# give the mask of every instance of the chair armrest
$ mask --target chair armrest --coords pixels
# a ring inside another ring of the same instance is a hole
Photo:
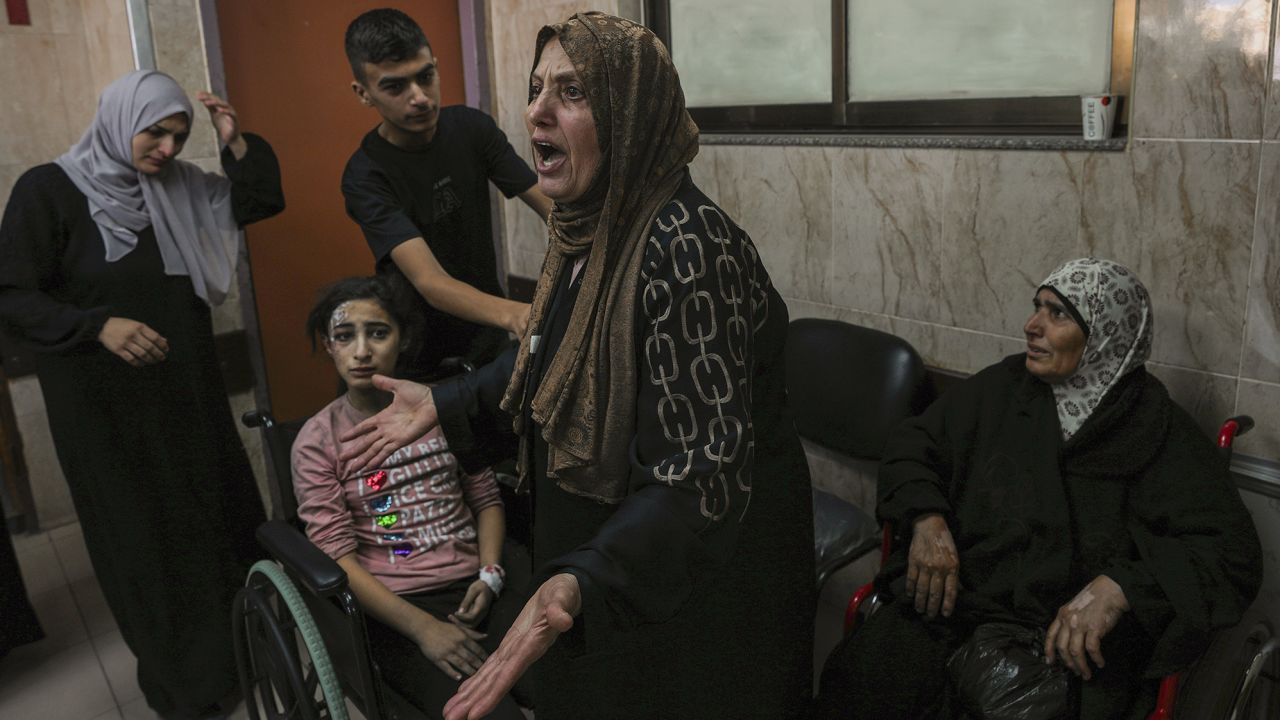
[[[855,506],[836,496],[818,488],[813,488],[812,495],[815,541],[815,564],[817,587],[820,592],[825,580],[833,573],[874,549],[879,542],[879,529],[874,518]]]
[[[874,582],[863,585],[854,592],[846,609],[844,619],[844,632],[846,636],[856,629],[860,615],[860,611],[865,603],[875,604],[876,600]]]
[[[1180,682],[1181,673],[1174,673],[1163,677],[1159,687],[1156,708],[1148,715],[1147,720],[1171,720],[1174,716],[1174,705]]]
[[[293,577],[304,584],[311,593],[326,598],[347,587],[347,576],[339,564],[310,542],[304,534],[284,521],[272,520],[259,526],[256,532],[257,539],[268,552],[288,570]]]

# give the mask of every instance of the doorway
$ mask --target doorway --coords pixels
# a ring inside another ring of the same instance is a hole
[[[373,258],[357,225],[346,215],[340,185],[342,170],[364,135],[379,122],[375,112],[359,104],[350,88],[351,74],[343,49],[344,32],[350,21],[368,9],[391,6],[406,12],[422,26],[438,59],[443,105],[461,104],[465,96],[462,43],[458,3],[437,0],[317,2],[310,0],[274,0],[270,3],[217,0],[216,9],[228,98],[235,107],[244,128],[269,140],[281,162],[287,208],[281,215],[248,228],[246,233],[271,409],[278,419],[292,419],[312,414],[335,397],[336,377],[331,362],[323,353],[313,354],[303,326],[318,289],[345,276],[373,274]]]

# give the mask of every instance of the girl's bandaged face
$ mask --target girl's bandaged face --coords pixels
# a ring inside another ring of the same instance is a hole
[[[336,370],[350,389],[359,390],[371,388],[373,374],[390,375],[394,373],[401,348],[401,331],[394,319],[376,300],[361,299],[344,302],[335,309],[330,319],[326,349],[334,361]]]

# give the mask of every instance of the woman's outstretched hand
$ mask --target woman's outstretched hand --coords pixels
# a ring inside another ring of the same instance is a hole
[[[201,91],[197,93],[196,97],[208,110],[221,144],[229,148],[237,160],[242,158],[247,151],[247,145],[241,134],[236,112],[230,104],[218,96],[208,92]]]
[[[1130,606],[1121,586],[1106,575],[1099,575],[1087,585],[1067,604],[1061,607],[1047,632],[1044,648],[1047,662],[1052,663],[1059,659],[1068,669],[1088,681],[1092,676],[1089,660],[1099,669],[1106,665],[1101,651],[1101,640],[1112,630]]]
[[[471,678],[462,683],[456,695],[444,707],[444,720],[476,720],[487,716],[533,663],[542,656],[561,634],[570,629],[581,605],[581,591],[575,576],[566,572],[553,576],[541,585],[525,606],[498,647]]]
[[[919,517],[914,523],[912,540],[909,549],[905,594],[914,597],[915,610],[932,618],[940,612],[946,618],[952,614],[959,589],[959,561],[955,543],[944,518],[936,513]]]
[[[395,451],[423,435],[438,423],[438,416],[430,388],[407,380],[399,380],[376,374],[372,381],[378,389],[394,394],[393,401],[387,408],[360,423],[339,438],[343,445],[341,459],[344,463],[355,461],[351,471],[360,472],[378,467]]]

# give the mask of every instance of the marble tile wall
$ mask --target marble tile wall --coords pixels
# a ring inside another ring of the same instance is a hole
[[[14,180],[26,169],[54,159],[79,138],[94,113],[98,94],[113,78],[133,68],[124,0],[28,0],[31,24],[26,26],[9,26],[7,13],[0,13],[0,96],[6,100],[0,108],[0,171],[0,209],[6,203]],[[114,50],[122,45],[125,53]]]
[[[1136,137],[1191,139],[1259,139],[1262,135],[1271,31],[1272,4],[1271,0],[1240,0],[1234,3],[1211,0],[1143,0],[1139,5],[1136,43],[1132,122]]]

